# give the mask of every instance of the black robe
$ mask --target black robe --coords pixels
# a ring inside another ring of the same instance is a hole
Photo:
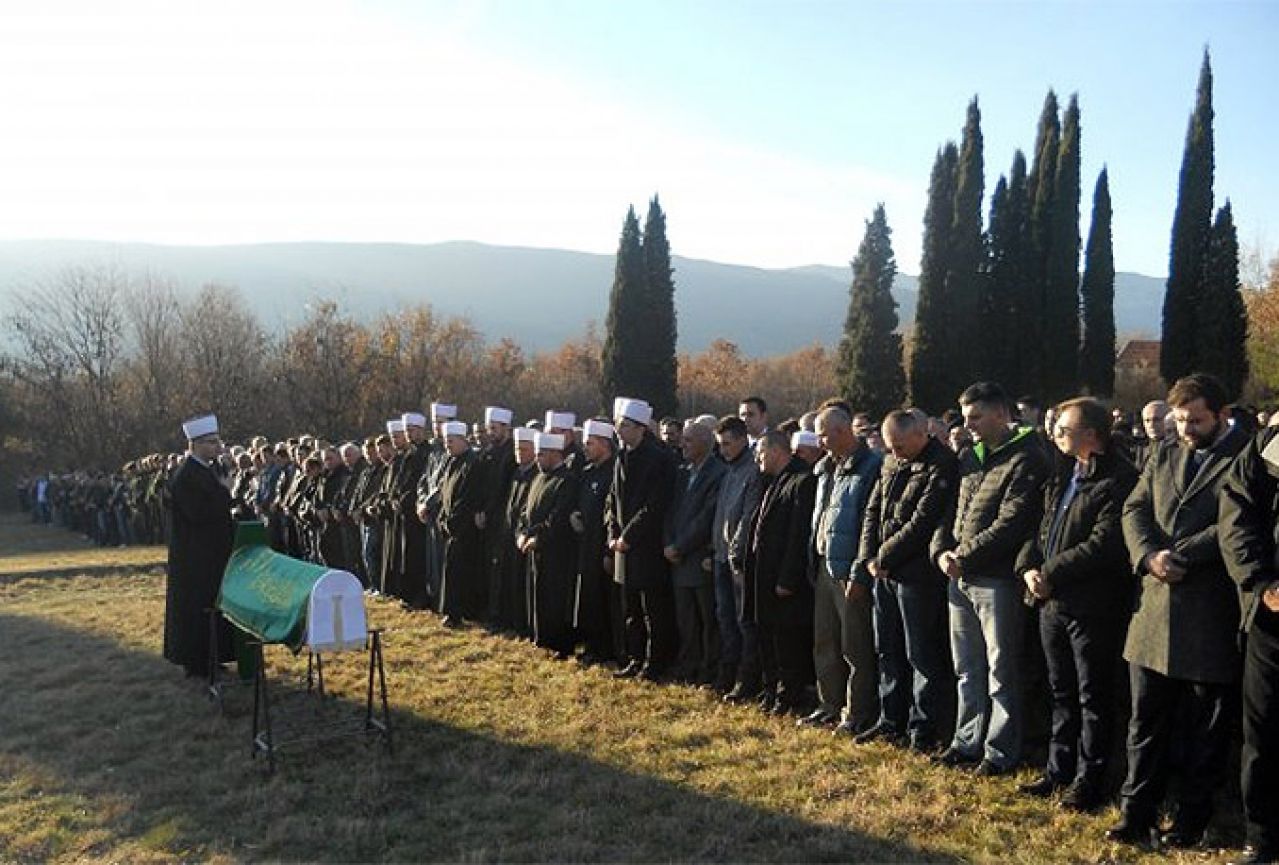
[[[537,644],[561,651],[572,649],[571,627],[577,562],[577,541],[570,522],[570,515],[577,505],[578,482],[565,464],[550,472],[539,472],[532,482],[517,534],[536,539],[536,545],[528,558],[534,637]]]
[[[577,507],[583,529],[579,537],[578,574],[574,623],[588,640],[588,647],[601,654],[611,651],[612,618],[616,588],[611,575],[604,571],[604,559],[608,554],[604,515],[606,499],[612,484],[615,458],[611,456],[601,464],[587,464],[582,472]]]
[[[214,606],[231,549],[234,532],[231,510],[232,502],[229,491],[208,467],[189,455],[181,463],[169,483],[170,522],[163,657],[173,663],[184,666],[190,674],[202,674],[207,670],[211,648],[209,619],[206,611]],[[219,662],[233,660],[229,625],[219,617]]]
[[[512,627],[526,635],[532,633],[532,623],[528,585],[526,556],[518,550],[515,544],[515,538],[533,481],[538,475],[536,463],[530,463],[525,466],[517,466],[513,474],[502,516],[501,536],[502,544],[499,550],[502,588],[498,623],[503,626]]]
[[[439,511],[437,521],[439,535],[443,541],[443,564],[439,602],[441,614],[474,619],[482,609],[483,583],[482,535],[475,517],[482,512],[483,492],[476,454],[473,450],[468,450],[461,455],[448,457],[440,478]]]

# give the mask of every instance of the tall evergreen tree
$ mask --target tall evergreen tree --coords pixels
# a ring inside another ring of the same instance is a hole
[[[1085,255],[1085,265],[1081,287],[1083,318],[1083,329],[1079,375],[1082,388],[1090,395],[1109,398],[1114,392],[1114,364],[1116,355],[1114,309],[1115,274],[1112,237],[1112,208],[1107,171],[1104,167],[1097,178],[1093,199],[1092,217]]]
[[[639,224],[633,206],[626,215],[616,258],[614,280],[610,294],[601,364],[601,405],[610,409],[614,397],[622,395],[646,398],[651,386],[643,364],[645,317],[649,311],[645,296],[645,272]]]
[[[989,269],[981,321],[982,331],[998,337],[980,340],[986,348],[980,378],[1000,381],[1011,393],[1018,394],[1030,388],[1027,383],[1026,358],[1031,355],[1038,356],[1039,346],[1025,338],[1028,325],[1027,291],[1029,242],[1026,159],[1019,149],[1015,154],[1008,179],[1001,178],[992,197],[988,237]]]
[[[975,96],[969,103],[959,151],[951,231],[951,252],[947,266],[945,293],[949,301],[949,317],[955,350],[950,353],[949,362],[957,379],[966,384],[975,379],[980,365],[980,353],[974,349],[980,343],[979,330],[983,327],[979,314],[986,276],[985,267],[986,252],[982,226],[982,202],[984,191],[984,171],[983,140],[978,100]]]
[[[666,217],[655,194],[650,202],[643,233],[642,248],[645,279],[645,297],[650,311],[639,330],[648,348],[641,360],[650,366],[646,377],[652,382],[642,396],[650,402],[658,415],[674,415],[678,407],[677,389],[678,363],[676,355],[677,327],[670,248],[666,232]]]
[[[1160,362],[1160,372],[1165,381],[1171,382],[1200,368],[1196,338],[1197,318],[1203,308],[1203,284],[1212,216],[1214,160],[1212,78],[1209,53],[1205,50],[1199,79],[1195,106],[1190,117],[1180,172],[1177,203],[1173,223],[1168,278],[1163,308]]]
[[[1218,212],[1210,233],[1200,313],[1197,319],[1197,333],[1199,341],[1197,370],[1212,373],[1222,380],[1231,399],[1238,398],[1248,377],[1249,368],[1246,348],[1248,319],[1239,279],[1239,247],[1231,204],[1228,200]]]
[[[1044,311],[1042,389],[1040,395],[1047,400],[1057,401],[1075,394],[1078,389],[1079,322],[1080,306],[1079,300],[1080,124],[1080,114],[1077,97],[1072,95],[1064,114],[1048,215],[1050,238],[1045,251],[1044,288]]]
[[[948,142],[936,156],[930,179],[929,196],[924,218],[924,233],[918,296],[909,369],[910,400],[913,404],[930,412],[938,413],[954,404],[964,386],[955,375],[951,361],[954,347],[950,299],[946,293],[946,278],[952,246],[951,239],[958,150],[954,142]]]
[[[1052,226],[1054,211],[1055,184],[1061,132],[1058,101],[1054,91],[1050,89],[1046,95],[1038,126],[1034,156],[1027,182],[1028,205],[1029,209],[1026,257],[1027,267],[1023,290],[1024,315],[1021,320],[1028,350],[1022,357],[1024,389],[1042,398],[1046,381],[1046,368],[1052,361],[1044,349],[1047,326],[1047,270],[1053,235]]]
[[[905,374],[902,363],[902,341],[896,330],[898,318],[891,290],[897,268],[884,206],[881,202],[876,208],[852,264],[853,277],[850,288],[850,303],[839,351],[838,374],[842,392],[850,404],[878,418],[901,405],[905,396]]]

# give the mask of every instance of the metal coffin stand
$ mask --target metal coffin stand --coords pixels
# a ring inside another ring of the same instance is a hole
[[[381,629],[369,629],[367,635],[368,668],[363,718],[338,718],[319,723],[290,723],[278,734],[273,721],[271,691],[264,658],[264,642],[250,639],[248,646],[255,663],[253,686],[254,699],[251,741],[251,758],[266,756],[268,771],[275,772],[277,750],[293,745],[351,737],[373,735],[379,737],[388,754],[392,752],[392,735],[382,649]],[[314,694],[322,700],[325,695],[322,654],[313,652],[308,659],[306,695]]]

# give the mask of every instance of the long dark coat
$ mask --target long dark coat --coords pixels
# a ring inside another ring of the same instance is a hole
[[[196,674],[207,670],[210,652],[210,634],[207,610],[214,606],[231,548],[234,531],[230,493],[207,466],[189,455],[179,466],[169,483],[170,527],[164,637],[164,657]],[[222,619],[219,637],[219,662],[232,660],[229,625]]]
[[[528,559],[533,602],[532,609],[535,640],[540,644],[560,648],[571,627],[577,564],[577,540],[570,522],[570,515],[576,506],[578,495],[578,481],[566,465],[562,464],[551,472],[539,472],[532,483],[517,534],[536,539],[536,545]]]
[[[694,477],[690,464],[679,466],[673,488],[672,502],[665,521],[664,545],[676,547],[682,559],[671,567],[672,580],[675,587],[692,588],[712,585],[712,572],[703,568],[703,561],[713,558],[712,530],[720,485],[726,473],[726,466],[716,454],[709,454]]]
[[[794,457],[777,477],[766,481],[761,500],[751,525],[745,558],[747,609],[744,615],[763,625],[802,625],[811,620],[814,603],[813,586],[809,579],[807,550],[811,534],[811,518],[815,500],[816,478],[804,460]],[[775,590],[779,586],[790,590],[792,594],[785,598],[778,597]]]
[[[582,471],[576,510],[584,528],[578,539],[578,580],[574,622],[576,626],[597,632],[606,631],[610,625],[607,592],[616,591],[611,578],[604,570],[603,562],[607,554],[604,518],[605,503],[612,483],[615,457],[611,457],[599,464],[587,464]]]
[[[613,482],[606,504],[606,527],[609,541],[623,539],[631,547],[625,555],[624,574],[613,574],[630,590],[651,590],[670,583],[668,564],[663,554],[663,533],[665,518],[672,496],[676,465],[670,452],[658,443],[651,433],[646,433],[635,449],[624,449],[616,459]]]
[[[501,623],[513,626],[527,633],[532,632],[532,619],[526,556],[515,547],[516,533],[521,522],[531,486],[538,473],[536,463],[515,468],[507,496],[507,502],[502,514],[502,544],[499,548],[502,590],[502,598],[499,608]]]
[[[1205,463],[1191,481],[1187,482],[1187,463],[1193,451],[1185,445],[1160,448],[1148,462],[1123,511],[1122,524],[1130,561],[1142,581],[1124,652],[1124,659],[1172,678],[1207,683],[1229,683],[1238,679],[1240,664],[1236,637],[1241,617],[1237,585],[1228,574],[1220,550],[1217,531],[1220,493],[1235,455],[1248,444],[1247,436],[1235,429],[1208,451]],[[1187,573],[1179,583],[1168,584],[1154,578],[1143,569],[1146,556],[1163,549],[1171,549],[1188,561]]]
[[[446,615],[474,618],[480,611],[483,583],[482,535],[475,518],[483,509],[482,469],[478,468],[477,455],[472,449],[458,456],[449,456],[441,475],[439,507],[437,526],[443,542],[443,562],[439,610]]]

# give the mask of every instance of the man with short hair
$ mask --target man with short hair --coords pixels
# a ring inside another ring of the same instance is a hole
[[[1054,437],[1062,458],[1045,486],[1041,521],[1037,533],[1024,545],[1016,563],[1030,600],[1039,607],[1039,635],[1046,661],[1052,708],[1052,721],[1047,763],[1040,778],[1019,788],[1025,794],[1045,798],[1063,789],[1062,807],[1090,813],[1102,803],[1115,712],[1114,681],[1133,591],[1120,522],[1123,506],[1138,477],[1135,469],[1111,442],[1109,415],[1100,401],[1083,396],[1058,406]]]
[[[872,576],[875,642],[879,671],[880,716],[875,726],[863,735],[862,741],[881,739],[894,744],[909,744],[912,750],[926,754],[936,750],[950,701],[948,693],[952,674],[947,644],[938,638],[947,628],[947,582],[929,556],[930,540],[952,511],[958,487],[959,466],[957,458],[944,444],[928,435],[929,419],[921,412],[896,410],[883,421],[882,434],[889,451],[867,502],[859,550],[858,568]]]
[[[756,396],[749,396],[741,401],[738,410],[738,416],[746,426],[751,450],[754,451],[758,440],[769,429],[769,417],[767,405],[763,398]]]
[[[676,675],[681,680],[700,685],[714,685],[719,663],[719,641],[714,599],[712,529],[718,492],[725,470],[723,463],[712,453],[713,433],[704,426],[688,421],[681,432],[681,446],[685,462],[677,471],[670,508],[667,513],[664,535],[664,556],[670,564],[680,644]]]
[[[613,556],[614,580],[622,585],[625,593],[627,649],[631,662],[615,675],[624,678],[639,676],[656,682],[664,679],[676,656],[677,636],[672,585],[667,562],[663,554],[662,532],[673,489],[675,474],[674,461],[649,429],[653,409],[643,400],[622,397],[614,402],[615,429],[624,447],[615,462],[614,480],[607,500],[605,516],[609,540],[608,547]]]
[[[1242,681],[1243,713],[1243,747],[1241,757],[1241,787],[1246,829],[1245,863],[1271,863],[1279,861],[1279,428],[1263,429],[1237,457],[1224,485],[1220,507],[1219,538],[1227,569],[1240,589],[1245,643]]]
[[[817,480],[805,463],[791,454],[788,436],[780,431],[769,431],[756,444],[756,454],[765,488],[749,529],[745,559],[747,614],[757,622],[764,691],[761,706],[768,713],[788,715],[802,710],[812,643],[813,588],[809,580],[808,548],[811,541],[811,523]]]
[[[1212,814],[1213,796],[1222,780],[1230,738],[1227,702],[1240,672],[1237,638],[1240,616],[1238,590],[1226,569],[1218,542],[1218,501],[1232,461],[1248,441],[1227,422],[1229,414],[1224,386],[1212,375],[1197,373],[1177,380],[1167,398],[1182,444],[1158,449],[1150,459],[1123,510],[1123,530],[1132,567],[1142,582],[1135,612],[1129,625],[1124,657],[1129,663],[1132,702],[1127,744],[1129,769],[1122,789],[1121,822],[1106,833],[1109,840],[1145,844],[1151,840],[1172,761],[1171,748],[1178,747],[1176,805],[1171,828],[1158,839],[1166,847],[1191,847],[1200,841]]]
[[[715,595],[719,634],[721,667],[715,690],[733,696],[734,701],[754,700],[759,690],[759,662],[754,620],[743,619],[744,601],[744,574],[730,563],[730,548],[742,525],[752,514],[745,511],[746,494],[758,477],[758,467],[750,450],[747,427],[739,417],[728,415],[719,420],[715,433],[720,457],[726,469],[716,500],[716,507],[712,530]]]
[[[866,502],[882,464],[882,457],[867,447],[862,437],[855,432],[850,416],[839,408],[826,408],[815,418],[815,435],[828,454],[818,464],[812,528],[813,547],[806,554],[812,554],[815,573],[813,654],[819,706],[800,723],[817,726],[835,725],[836,733],[855,735],[869,730],[879,716],[872,611],[871,574],[855,569]],[[797,441],[806,433],[795,433]]]
[[[1141,421],[1145,436],[1134,448],[1134,464],[1139,471],[1143,469],[1157,450],[1166,444],[1175,442],[1177,437],[1175,430],[1169,431],[1165,425],[1170,411],[1168,403],[1163,400],[1154,400],[1147,403],[1141,410]]]
[[[993,382],[979,382],[966,389],[958,398],[966,426],[976,443],[962,455],[960,488],[953,523],[939,527],[932,546],[935,562],[948,579],[951,648],[958,677],[956,727],[951,746],[938,758],[945,765],[975,765],[979,776],[997,776],[1013,772],[1021,758],[1023,731],[1019,649],[1022,642],[1024,609],[1022,586],[1015,573],[1015,557],[1038,523],[1042,482],[1048,471],[1044,452],[1031,427],[1011,428],[1010,402],[1002,387]]]

